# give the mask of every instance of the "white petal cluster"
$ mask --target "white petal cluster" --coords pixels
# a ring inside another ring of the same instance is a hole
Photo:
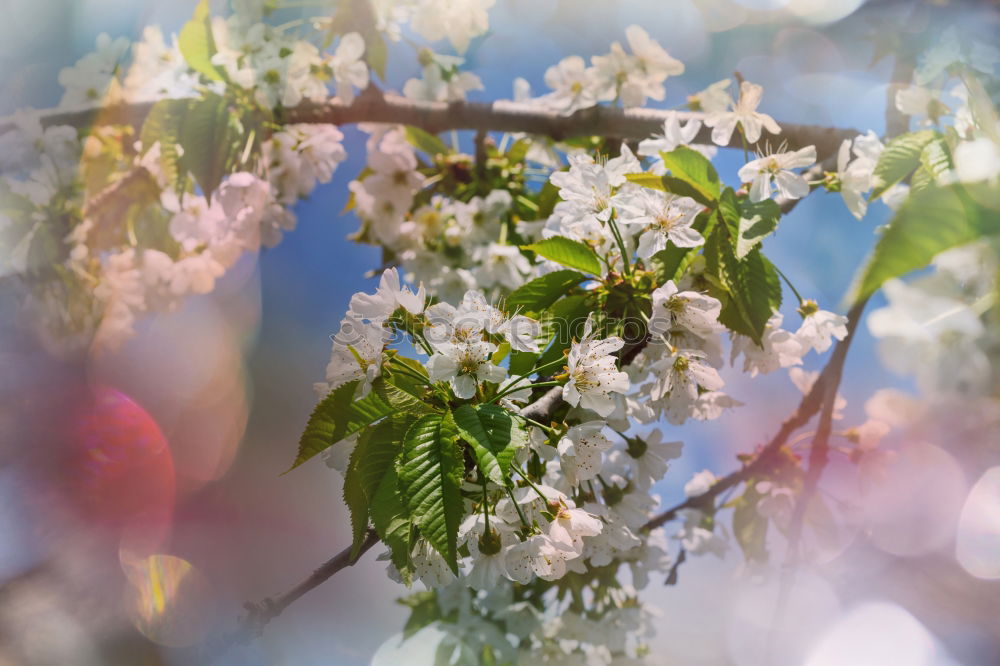
[[[607,417],[615,410],[616,404],[615,394],[624,394],[630,387],[628,375],[617,368],[617,358],[612,354],[624,347],[624,341],[616,336],[600,340],[596,339],[592,319],[588,319],[582,339],[571,346],[567,361],[567,370],[569,378],[563,389],[563,397],[570,405],[577,406],[592,410],[602,417]]]
[[[326,384],[320,388],[322,392],[333,390],[353,381],[359,381],[357,396],[362,397],[369,392],[373,380],[381,374],[384,347],[390,338],[390,332],[379,323],[367,323],[349,314],[341,323],[341,328],[333,338],[331,357],[326,370]]]
[[[411,78],[404,84],[403,91],[404,96],[413,100],[433,102],[453,102],[464,101],[468,92],[483,89],[483,84],[479,77],[471,72],[458,70],[458,65],[463,61],[458,58],[448,58],[446,62],[441,62],[445,57],[437,56],[423,68],[422,79]]]
[[[837,174],[843,199],[849,210],[859,220],[866,214],[868,203],[865,195],[873,186],[872,175],[884,146],[872,130],[866,134],[857,136],[852,140],[846,138],[839,148],[837,162]]]
[[[211,23],[216,52],[212,57],[212,64],[224,71],[228,81],[252,92],[258,103],[267,108],[294,107],[305,101],[321,102],[327,99],[331,82],[335,85],[337,97],[345,101],[353,100],[354,90],[368,84],[368,70],[362,59],[365,47],[363,38],[356,32],[343,35],[333,53],[325,53],[309,41],[297,39],[294,34],[279,30],[248,15],[236,12],[227,18],[215,17]]]
[[[664,81],[670,76],[683,73],[685,65],[672,57],[641,27],[633,25],[626,29],[628,51],[618,42],[613,42],[609,53],[592,57],[590,66],[579,56],[569,56],[547,70],[544,79],[552,92],[535,99],[534,102],[554,111],[568,113],[604,102],[619,102],[626,107],[643,106],[648,99],[663,101],[665,94]]]
[[[733,364],[739,356],[743,355],[743,370],[754,377],[760,374],[768,374],[782,368],[801,365],[805,351],[802,342],[792,333],[780,327],[784,317],[779,313],[772,316],[765,327],[760,346],[747,336],[733,335],[731,358]]]
[[[488,10],[495,4],[495,0],[419,0],[414,10],[410,26],[419,34],[431,42],[447,39],[459,54],[467,50],[472,39],[487,32],[489,25]]]
[[[95,50],[87,54],[72,66],[61,70],[58,77],[59,83],[65,89],[60,103],[61,107],[83,107],[97,103],[120,101],[120,78],[129,46],[129,39],[122,37],[112,39],[107,33],[102,33],[97,37]]]
[[[800,199],[809,193],[809,184],[802,175],[791,170],[812,166],[816,160],[816,150],[814,146],[808,146],[793,152],[784,152],[761,157],[748,163],[738,171],[738,175],[741,181],[751,183],[749,195],[751,201],[759,202],[772,197],[772,183],[780,196],[786,199]]]
[[[763,87],[743,80],[740,86],[740,94],[738,99],[731,103],[731,108],[727,110],[709,110],[705,118],[705,124],[713,128],[712,141],[721,146],[729,145],[732,139],[732,135],[738,125],[746,141],[750,144],[756,143],[761,137],[762,130],[766,129],[771,134],[780,134],[780,128],[771,116],[757,111],[763,94]]]
[[[702,212],[703,207],[692,199],[654,190],[645,189],[638,192],[633,200],[637,205],[636,216],[624,216],[621,221],[628,225],[640,225],[641,232],[636,253],[639,258],[647,259],[671,245],[685,248],[702,246],[705,241],[704,237],[692,226],[698,214]]]
[[[882,286],[889,305],[871,312],[867,321],[869,332],[879,340],[879,353],[886,366],[894,371],[915,377],[921,390],[929,396],[973,396],[988,395],[993,382],[994,371],[987,351],[992,334],[983,313],[984,304],[990,303],[991,279],[1000,265],[995,249],[986,242],[979,243],[947,251],[935,258],[935,271],[907,283],[893,279]]]

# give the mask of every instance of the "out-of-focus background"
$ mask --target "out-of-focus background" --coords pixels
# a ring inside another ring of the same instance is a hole
[[[374,287],[364,273],[380,265],[377,250],[345,240],[359,222],[344,209],[348,182],[364,164],[364,134],[344,127],[349,157],[328,184],[296,207],[300,226],[275,248],[243,259],[210,296],[189,298],[180,310],[140,321],[140,334],[118,351],[70,364],[51,358],[19,323],[13,302],[0,304],[0,664],[203,664],[193,645],[233,627],[243,605],[286,590],[350,541],[339,476],[318,458],[286,475],[300,431],[314,403],[313,382],[323,378],[331,340],[352,293]],[[724,560],[708,556],[687,561],[674,587],[651,584],[646,597],[662,610],[653,644],[657,664],[877,664],[909,666],[1000,663],[1000,583],[962,567],[954,555],[958,519],[984,469],[998,463],[973,451],[975,443],[939,437],[900,444],[901,470],[882,497],[892,507],[873,533],[840,533],[820,571],[799,573],[770,656],[763,656],[778,588],[746,576],[736,547]],[[781,120],[883,131],[890,59],[871,66],[876,37],[907,40],[906,21],[913,4],[841,0],[498,0],[491,14],[491,33],[474,47],[469,63],[487,89],[471,99],[510,98],[513,78],[524,76],[540,94],[544,69],[568,54],[601,54],[635,22],[688,66],[685,75],[668,80],[666,107],[736,71],[766,89],[762,109]],[[194,0],[8,0],[0,3],[0,115],[59,102],[58,71],[92,49],[98,33],[137,38],[148,23],[175,33],[192,12]],[[403,592],[372,554],[293,605],[252,644],[233,650],[221,662],[231,664],[369,664],[380,645],[400,630],[407,614],[394,600]],[[815,193],[797,207],[765,249],[802,293],[835,310],[889,210],[880,204],[858,223],[836,195]],[[710,424],[664,425],[668,438],[685,440],[685,451],[658,488],[665,504],[680,499],[682,483],[704,467],[722,474],[736,467],[735,454],[764,442],[801,397],[783,372],[751,381],[730,371],[727,391],[747,404]],[[879,387],[910,385],[881,368],[872,338],[862,325],[845,370],[848,423],[861,423],[863,402]],[[989,43],[1000,33],[996,3],[956,3],[938,14]],[[398,89],[419,70],[411,47],[402,42],[391,49],[387,86]],[[744,156],[723,150],[716,161],[724,178],[733,181]],[[985,485],[985,511],[1000,514],[1000,478]],[[831,646],[857,646],[857,658],[845,662]],[[832,465],[828,492],[836,494],[838,467]],[[1000,563],[1000,544],[984,556]]]

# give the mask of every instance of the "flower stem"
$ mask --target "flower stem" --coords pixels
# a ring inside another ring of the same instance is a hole
[[[485,534],[489,535],[490,531],[489,520],[489,514],[487,492],[487,479],[485,475],[481,475],[482,480],[483,500],[483,510],[485,529]]]
[[[537,373],[539,374],[543,371],[553,367],[558,367],[565,364],[565,356],[560,358],[554,361],[532,369],[531,372],[533,374]]]
[[[545,425],[533,419],[525,417],[521,417],[534,426],[537,427],[550,434],[555,434],[556,430],[554,428]]]
[[[562,382],[558,381],[551,381],[547,382],[542,382],[520,386],[512,386],[499,393],[489,400],[488,403],[494,403],[506,396],[517,391],[527,388],[532,388],[558,386],[562,385]]]
[[[402,362],[395,357],[391,357],[390,362],[396,364],[396,370],[403,374],[415,379],[428,386],[434,388],[433,384],[429,380],[428,378],[421,375]]]
[[[619,248],[623,263],[623,269],[626,276],[631,276],[631,266],[627,251],[624,242],[614,218],[614,213],[609,218],[608,222]]]
[[[520,477],[538,494],[541,499],[547,503],[550,500],[546,496],[530,479],[525,472],[523,472],[519,467],[513,466],[510,468],[517,472]]]
[[[801,295],[786,275],[775,265],[775,270],[788,286],[792,291],[798,300],[800,305],[805,302]]]
[[[522,508],[521,507],[514,497],[512,491],[510,487],[506,487],[505,489],[507,493],[510,500],[514,506],[519,517],[524,527],[530,529],[531,527],[530,523],[527,520]]]

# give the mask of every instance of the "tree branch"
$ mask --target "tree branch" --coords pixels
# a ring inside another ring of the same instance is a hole
[[[492,103],[470,102],[422,102],[383,92],[370,85],[348,105],[335,98],[322,103],[305,103],[280,113],[279,122],[285,124],[301,123],[352,124],[365,122],[414,125],[434,134],[449,130],[465,130],[530,133],[560,140],[581,136],[598,135],[623,139],[644,139],[662,131],[664,120],[678,113],[683,120],[704,118],[704,113],[635,108],[622,109],[609,106],[595,106],[567,114],[541,109],[534,105],[501,100]],[[151,101],[74,110],[58,110],[39,113],[38,118],[43,126],[68,125],[80,128],[95,125],[120,124],[140,125],[152,106]],[[819,156],[834,155],[843,139],[859,135],[857,130],[781,122],[782,133],[778,135],[764,134],[762,140],[781,138],[792,150],[814,144]],[[692,143],[711,144],[711,129],[703,126]],[[16,127],[13,118],[0,119],[0,135]],[[727,147],[742,148],[743,144],[737,132]]]
[[[543,422],[550,417],[552,413],[562,401],[563,390],[561,386],[551,388],[542,395],[539,399],[523,408],[520,411],[521,416],[541,422]]]
[[[256,603],[249,602],[244,605],[247,611],[235,630],[204,646],[200,655],[204,663],[209,663],[225,653],[237,644],[244,644],[259,636],[266,625],[280,614],[289,606],[307,593],[320,585],[340,571],[355,564],[361,556],[373,547],[379,540],[378,534],[370,528],[355,557],[351,558],[351,547],[347,547],[335,555],[318,568],[308,577],[290,590],[276,597],[270,597]]]
[[[848,313],[848,335],[836,344],[833,354],[810,390],[803,398],[795,412],[783,422],[778,431],[750,464],[718,480],[706,493],[689,498],[654,517],[641,527],[642,531],[649,531],[675,519],[680,511],[687,509],[701,509],[714,503],[715,498],[727,490],[752,477],[770,464],[794,432],[808,422],[826,402],[823,398],[831,395],[835,398],[842,374],[844,363],[867,299],[854,305]]]

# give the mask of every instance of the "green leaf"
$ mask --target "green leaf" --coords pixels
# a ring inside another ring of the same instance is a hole
[[[651,189],[666,192],[667,189],[663,181],[662,176],[651,173],[631,173],[625,175],[627,181]]]
[[[368,442],[372,431],[368,430],[360,436],[357,444],[351,454],[345,473],[343,488],[343,499],[349,510],[352,529],[352,536],[351,559],[357,556],[364,541],[368,526],[369,510],[369,498],[364,491],[359,466],[364,457]]]
[[[145,155],[154,144],[159,142],[160,150],[160,167],[169,185],[175,189],[179,189],[180,177],[180,154],[178,150],[182,124],[188,108],[192,100],[186,99],[170,99],[157,101],[151,108],[144,121],[140,134],[141,154]]]
[[[775,303],[780,303],[781,284],[772,264],[771,265],[756,248],[741,262],[727,251],[723,260],[725,281],[730,297],[720,314],[720,321],[731,330],[751,337],[758,345],[762,344],[762,336],[768,321],[776,308]]]
[[[480,470],[494,483],[504,486],[509,478],[509,470],[515,451],[526,443],[527,438],[523,420],[498,405],[490,404],[484,404],[476,406],[463,405],[456,409],[453,414],[459,433],[470,445],[474,450]]]
[[[943,137],[936,137],[925,145],[920,154],[920,163],[925,171],[932,177],[934,181],[938,181],[953,167],[950,151],[946,142]]]
[[[417,417],[408,413],[391,415],[364,432],[363,441],[360,437],[355,450],[361,458],[358,467],[361,486],[368,501],[372,502],[383,478],[393,464],[399,453],[406,433]]]
[[[344,429],[342,424],[349,418],[348,414],[358,382],[354,380],[330,392],[314,409],[300,438],[297,456],[291,470],[341,440],[343,436],[336,438]]]
[[[350,382],[330,392],[315,408],[300,439],[298,454],[290,470],[295,468],[332,445],[358,432],[366,426],[394,413],[423,413],[431,409],[422,400],[389,383],[381,377],[373,381],[371,390],[365,397],[355,400],[354,396],[358,382]]]
[[[459,433],[451,413],[435,414],[422,415],[407,431],[397,469],[401,490],[411,517],[427,540],[444,558],[453,572],[457,573],[457,531],[464,512],[463,501],[460,490],[464,469],[462,452],[456,441]]]
[[[504,359],[508,356],[511,351],[511,347],[508,341],[504,340],[499,344],[497,349],[490,358],[490,361],[495,365],[500,365]]]
[[[524,376],[529,374],[535,366],[540,354],[531,352],[524,352],[513,350],[511,354],[508,371],[510,376]]]
[[[189,105],[182,123],[179,140],[184,152],[180,162],[193,176],[205,195],[209,200],[238,155],[241,136],[234,124],[234,117],[226,99],[218,95],[208,94],[203,99],[194,101]]]
[[[442,615],[437,600],[437,591],[432,589],[419,592],[397,600],[401,605],[409,607],[411,611],[403,630],[404,639],[411,637],[421,629],[440,619]]]
[[[401,409],[419,412],[428,412],[430,408],[426,401],[428,390],[427,383],[419,381],[408,373],[397,371],[392,364],[385,366],[383,377],[386,384],[387,398]],[[394,357],[414,373],[427,379],[427,372],[423,365],[418,361],[399,355]]]
[[[432,158],[437,155],[447,155],[451,152],[440,138],[420,128],[413,126],[405,126],[405,134],[408,141],[412,146],[425,153]]]
[[[559,300],[549,308],[543,321],[543,325],[548,332],[551,343],[538,360],[537,366],[543,366],[551,363],[563,357],[563,351],[569,348],[574,337],[579,338],[588,316],[594,308],[585,294],[576,294]]]
[[[873,189],[869,197],[870,202],[876,200],[891,187],[901,181],[916,169],[920,164],[920,157],[924,147],[939,135],[935,130],[922,130],[915,132],[903,134],[890,140],[883,151],[874,170],[872,179]]]
[[[735,250],[737,259],[743,259],[769,235],[776,229],[781,216],[780,206],[774,201],[770,199],[755,203],[746,199],[740,201],[739,210],[738,233]]]
[[[674,151],[660,153],[664,163],[670,174],[662,179],[667,190],[677,194],[690,197],[707,206],[713,206],[718,199],[721,191],[721,186],[718,174],[709,160],[699,152],[686,146],[678,146]]]
[[[650,258],[648,267],[653,273],[657,285],[662,285],[671,280],[678,280],[703,248],[699,247],[689,248],[682,248],[670,243],[667,248],[656,253]],[[692,227],[707,238],[716,224],[716,215],[704,212],[697,217]]]
[[[585,275],[573,270],[559,270],[541,276],[526,283],[512,292],[506,299],[506,307],[509,313],[519,310],[535,314],[540,313],[569,291],[573,287],[587,279]]]
[[[208,0],[201,0],[196,7],[192,18],[182,28],[178,37],[178,46],[188,65],[193,69],[213,81],[222,81],[226,79],[224,72],[212,63],[211,58],[217,53],[212,30]]]
[[[734,230],[732,225],[727,222],[716,226],[705,245],[706,273],[725,289],[728,298],[724,300],[720,322],[732,331],[751,337],[758,345],[762,343],[762,335],[767,322],[780,302],[781,284],[774,266],[763,256],[758,248],[753,249],[742,260],[735,255]]]
[[[523,247],[545,258],[556,262],[568,267],[596,275],[602,274],[600,261],[596,253],[588,246],[581,242],[560,236],[554,236]]]
[[[390,550],[393,563],[408,585],[412,573],[410,558],[412,526],[408,510],[403,501],[399,489],[399,483],[395,465],[389,465],[370,503],[370,512],[372,524],[381,539]]]
[[[920,166],[913,174],[910,180],[910,195],[934,185],[934,177],[924,166]]]
[[[559,188],[553,185],[549,179],[542,186],[538,194],[538,210],[537,219],[544,219],[550,216],[556,204],[559,200]]]
[[[520,163],[524,161],[532,142],[528,139],[520,139],[512,144],[506,154],[509,161],[513,163]]]
[[[385,40],[379,31],[373,30],[364,35],[365,41],[365,59],[372,70],[376,72],[381,80],[385,82],[388,53],[388,49]]]
[[[1000,232],[1000,216],[996,212],[996,194],[990,192],[987,186],[964,187],[957,184],[944,187],[929,187],[911,194],[900,207],[878,241],[873,252],[856,279],[852,292],[854,301],[867,297],[879,288],[885,281],[925,267],[935,255],[945,250],[972,242],[981,236]]]
[[[766,540],[769,521],[757,512],[757,504],[761,496],[752,485],[748,485],[747,491],[736,501],[732,519],[732,527],[734,536],[739,544],[746,560],[752,562],[766,563],[768,559],[768,552],[766,546]]]

